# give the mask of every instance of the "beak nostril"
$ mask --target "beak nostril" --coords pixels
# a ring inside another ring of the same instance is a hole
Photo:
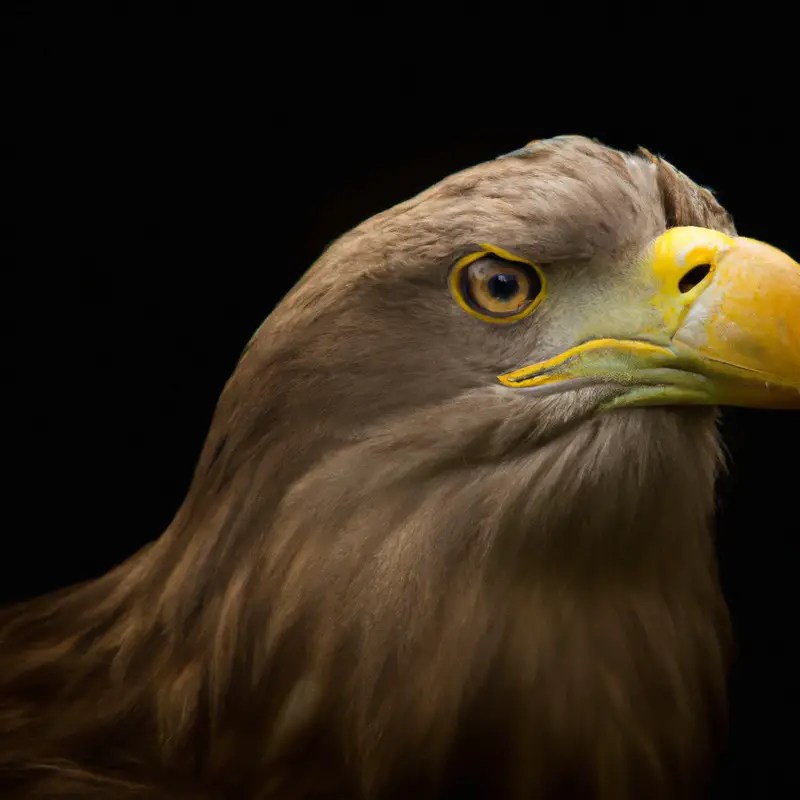
[[[678,287],[681,293],[686,293],[695,287],[704,280],[711,270],[711,264],[702,264],[694,267],[683,276],[679,282]]]

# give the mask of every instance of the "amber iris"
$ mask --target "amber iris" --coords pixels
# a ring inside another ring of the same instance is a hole
[[[462,272],[462,289],[464,297],[474,309],[485,314],[500,317],[517,315],[535,300],[541,290],[541,282],[536,271],[524,264],[508,262],[492,256],[488,256],[471,263]]]

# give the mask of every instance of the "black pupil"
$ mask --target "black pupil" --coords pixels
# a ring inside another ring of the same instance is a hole
[[[519,291],[519,282],[517,276],[510,274],[505,274],[501,273],[491,277],[488,282],[488,292],[496,299],[502,301],[507,301],[514,297]]]

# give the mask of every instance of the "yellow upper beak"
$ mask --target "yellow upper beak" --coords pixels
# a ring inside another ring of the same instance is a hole
[[[629,278],[624,294],[627,307],[603,314],[604,319],[613,318],[622,330],[607,330],[596,320],[588,324],[580,343],[551,358],[498,377],[508,387],[542,387],[578,379],[619,384],[625,388],[610,405],[708,404],[800,409],[800,266],[783,252],[763,243],[702,228],[672,228],[657,239]]]

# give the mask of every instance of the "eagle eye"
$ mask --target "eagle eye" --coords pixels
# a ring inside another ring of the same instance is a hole
[[[451,290],[460,306],[472,315],[489,322],[515,322],[530,313],[544,297],[545,289],[544,276],[535,266],[508,254],[499,255],[496,248],[486,249],[463,258],[453,268],[450,281]]]

